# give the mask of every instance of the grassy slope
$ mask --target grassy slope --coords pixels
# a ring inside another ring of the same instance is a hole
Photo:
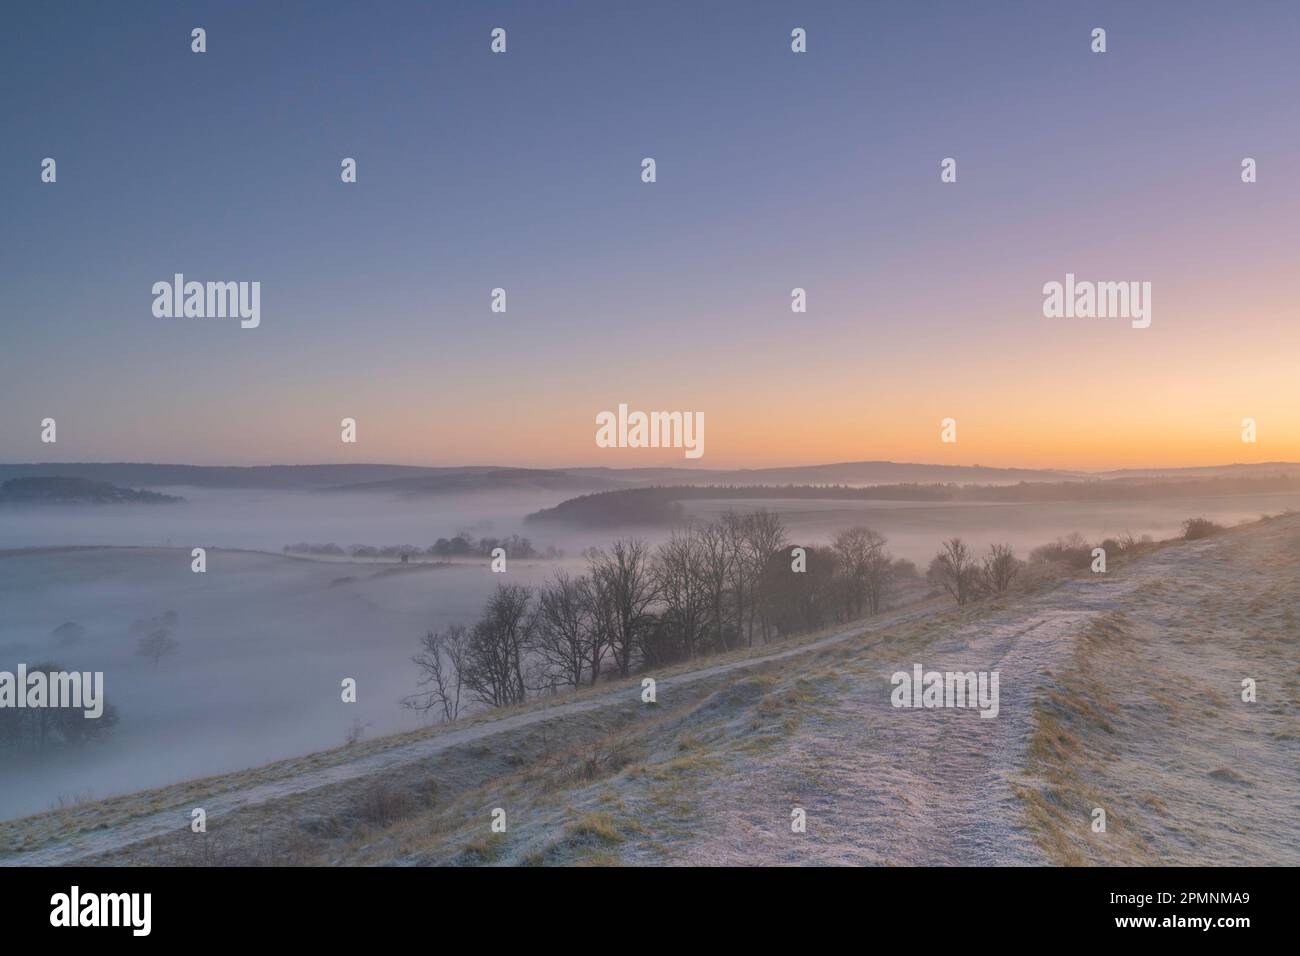
[[[1256,524],[1194,546],[1202,555],[1191,574],[1147,581],[1122,608],[1098,620],[1081,633],[1056,691],[1040,702],[1028,766],[1031,776],[1020,792],[1040,840],[1054,862],[1065,864],[1185,864],[1296,865],[1300,860],[1300,706],[1300,655],[1297,651],[1300,610],[1300,521],[1293,515]],[[1108,813],[1104,835],[1085,825],[1098,806]],[[1241,700],[1241,680],[1255,679],[1259,700],[1249,704]]]

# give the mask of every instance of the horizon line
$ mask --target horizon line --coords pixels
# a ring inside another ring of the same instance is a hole
[[[935,462],[898,461],[891,459],[859,459],[798,464],[754,465],[738,467],[676,464],[666,465],[653,464],[620,466],[582,464],[559,466],[525,465],[496,463],[438,464],[417,464],[376,461],[281,462],[254,464],[203,464],[177,461],[105,460],[0,462],[0,468],[21,467],[117,466],[239,469],[365,467],[402,468],[417,470],[450,469],[480,469],[555,472],[602,470],[611,472],[647,470],[683,472],[751,472],[873,465],[970,470],[1096,475],[1130,472],[1188,471],[1233,468],[1300,467],[1300,462],[1280,460],[1222,462],[1214,464],[1157,466],[1153,465],[1095,469],[1061,466],[1038,467],[1015,465],[958,464]]]

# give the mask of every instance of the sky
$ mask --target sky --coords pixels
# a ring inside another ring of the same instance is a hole
[[[232,464],[340,462],[741,467],[869,459],[1027,467],[1110,468],[1300,459],[1297,301],[1300,7],[1293,3],[630,3],[136,3],[25,4],[6,11],[0,41],[0,461],[138,461]],[[1152,283],[1151,327],[1136,330],[1126,318],[1044,318],[1043,285],[1065,278]],[[261,282],[261,322],[154,316],[152,286],[179,272],[193,280]],[[597,448],[595,415],[618,407],[703,413],[706,450]],[[357,420],[357,443],[340,442],[341,418]],[[507,29],[507,53],[490,52],[492,28]],[[190,52],[192,28],[207,30],[207,53]],[[342,158],[357,159],[357,183],[340,181]],[[791,312],[792,288],[807,289],[807,313]],[[957,182],[939,181],[944,157],[957,159]],[[1241,182],[1242,158],[1257,160],[1258,182]],[[807,30],[807,53],[790,51],[793,28]],[[57,160],[57,182],[40,182],[43,158]],[[44,418],[57,420],[57,443],[40,442]],[[641,182],[642,158],[655,158],[657,182]],[[1107,52],[1090,51],[1093,28],[1106,29]],[[942,419],[956,419],[956,443],[941,442]],[[489,309],[495,287],[507,290],[507,312]],[[1240,441],[1245,417],[1257,421],[1257,442]]]

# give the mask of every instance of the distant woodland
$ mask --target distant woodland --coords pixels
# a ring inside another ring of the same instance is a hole
[[[595,493],[569,499],[554,507],[528,515],[529,523],[560,522],[591,527],[634,525],[671,525],[684,518],[683,500],[741,500],[804,499],[856,501],[987,502],[1136,501],[1300,491],[1300,474],[1280,474],[1271,476],[1182,479],[1116,479],[1089,481],[1033,482],[999,485],[980,485],[945,483],[909,483],[855,487],[840,485],[758,485],[658,486]]]

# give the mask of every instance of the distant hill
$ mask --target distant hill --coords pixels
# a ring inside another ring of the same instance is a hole
[[[1279,462],[1242,463],[1214,466],[1138,469],[1120,469],[1096,473],[1095,477],[1111,479],[1190,478],[1224,477],[1239,476],[1291,474],[1300,473],[1300,463],[1277,461]]]
[[[137,503],[154,504],[183,502],[184,498],[148,491],[119,487],[109,483],[74,477],[54,476],[33,476],[9,479],[0,484],[0,504],[59,503]]]
[[[1083,477],[1081,472],[866,461],[782,468],[723,470],[692,468],[634,468],[580,467],[545,469],[482,465],[431,467],[376,464],[340,464],[248,466],[216,466],[139,463],[58,463],[0,464],[0,481],[24,477],[74,477],[132,487],[190,486],[195,487],[315,490],[349,490],[404,494],[465,492],[526,487],[565,491],[600,490],[633,486],[697,484],[757,485],[804,484],[836,484],[859,485],[910,482],[1003,483],[1026,481],[1057,481]]]
[[[136,463],[40,463],[36,464],[0,464],[0,481],[20,477],[53,476],[78,478],[136,487],[186,486],[224,488],[305,489],[433,474],[459,470],[371,464],[345,465],[294,465],[242,467]]]
[[[444,494],[528,489],[573,493],[656,486],[742,486],[827,485],[857,487],[907,484],[1005,485],[1105,479],[1195,478],[1300,474],[1300,464],[1283,462],[1166,469],[1129,469],[1097,473],[1073,471],[875,461],[860,461],[789,467],[723,470],[686,467],[616,468],[603,467],[521,468],[492,465],[429,467],[379,464],[225,466],[137,463],[58,463],[0,464],[0,481],[31,477],[78,478],[132,488],[188,487],[342,491],[403,495]]]
[[[442,474],[424,475],[335,486],[324,490],[334,493],[350,492],[388,493],[409,496],[496,491],[536,490],[565,492],[594,491],[626,487],[627,483],[599,476],[574,474],[566,471],[547,469],[504,468],[481,470],[460,470]]]
[[[1011,485],[918,484],[914,483],[860,487],[841,485],[726,486],[670,485],[617,490],[579,496],[526,516],[529,523],[557,522],[586,527],[603,527],[670,524],[684,517],[682,502],[697,500],[737,500],[752,502],[752,508],[764,508],[764,502],[795,499],[863,501],[1056,502],[1071,501],[1136,501],[1300,491],[1300,467],[1294,473],[1236,477],[1218,476],[1199,478],[1082,480],[1059,482],[1023,482]]]
[[[943,482],[992,484],[1031,481],[1059,481],[1091,477],[1084,472],[1036,469],[906,463],[886,461],[860,461],[802,466],[721,470],[694,468],[568,468],[569,472],[580,475],[603,476],[625,482],[660,485],[701,484],[737,485],[835,484],[840,485],[873,485],[899,483]]]

